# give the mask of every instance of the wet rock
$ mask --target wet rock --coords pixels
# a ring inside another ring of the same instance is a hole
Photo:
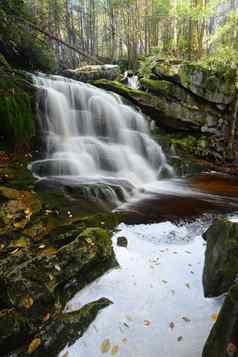
[[[222,308],[220,312],[217,320],[214,325],[206,342],[203,352],[202,357],[229,357],[227,356],[237,357],[238,353],[237,351],[233,353],[227,354],[230,342],[237,350],[238,342],[238,285],[232,286],[229,291]]]
[[[117,238],[117,244],[118,246],[127,248],[128,244],[127,238],[122,236],[121,236]]]
[[[92,216],[83,218],[75,225],[63,225],[49,231],[48,217],[43,219],[40,226],[40,220],[32,223],[33,231],[23,227],[16,231],[10,231],[0,236],[0,351],[0,355],[5,355],[17,347],[29,345],[35,334],[37,338],[47,320],[50,325],[49,330],[45,335],[40,337],[44,345],[47,339],[47,351],[51,346],[51,342],[56,345],[55,332],[57,327],[59,333],[66,325],[61,322],[55,322],[55,316],[61,314],[67,301],[80,289],[116,264],[111,239],[112,231],[107,228],[106,217],[101,216],[94,219]],[[39,227],[40,231],[39,236],[33,238],[31,233],[36,233]],[[64,342],[71,336],[64,331]],[[110,219],[113,228],[117,222]],[[45,232],[41,229],[44,224],[46,228]],[[79,337],[74,330],[74,336]],[[71,322],[66,327],[70,328]],[[15,343],[10,343],[12,338]],[[83,320],[86,326],[87,321]]]
[[[62,72],[64,73],[61,73],[65,76],[79,81],[86,82],[94,80],[103,79],[114,80],[119,79],[120,75],[120,67],[116,65],[92,65],[88,66],[83,66],[78,68],[74,70],[69,69]]]
[[[210,297],[217,296],[227,291],[233,284],[237,276],[238,270],[238,224],[225,219],[220,219],[210,226],[209,229],[205,232],[204,237],[207,242],[203,275],[203,281],[204,293],[206,297]]]
[[[220,118],[220,113],[215,110],[212,111],[206,110],[202,107],[194,105],[165,96],[156,96],[141,90],[132,89],[121,83],[116,81],[99,80],[91,82],[96,86],[116,92],[118,94],[123,96],[131,101],[132,103],[141,108],[143,112],[151,117],[159,127],[184,131],[193,131],[201,132],[201,128],[205,126],[209,122],[213,121],[217,122]]]
[[[231,67],[229,72],[219,72],[197,64],[189,63],[172,64],[170,63],[158,63],[152,70],[160,79],[170,81],[180,85],[188,90],[195,95],[213,103],[225,105],[230,104],[234,100],[236,92],[235,84],[236,82],[236,72]]]
[[[46,354],[49,356],[57,356],[66,346],[70,346],[80,338],[100,311],[113,303],[105,298],[101,298],[84,306],[79,310],[67,313],[62,313],[57,315],[49,322],[46,321],[41,331],[33,337],[30,344],[13,355],[15,356],[22,357],[26,355],[29,350],[29,347],[34,345],[34,341],[38,341],[37,348],[34,353],[34,356],[45,356]]]

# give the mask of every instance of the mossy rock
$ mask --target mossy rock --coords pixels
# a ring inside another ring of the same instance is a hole
[[[220,117],[219,113],[211,113],[191,104],[181,102],[177,100],[173,100],[164,96],[155,96],[140,90],[132,89],[121,83],[116,81],[99,80],[91,82],[96,86],[112,91],[128,99],[142,110],[146,114],[153,118],[158,126],[175,130],[190,131],[201,132],[201,128],[205,126],[210,121],[218,121]]]
[[[185,88],[197,96],[216,104],[228,105],[233,101],[236,95],[236,74],[235,70],[231,68],[229,72],[223,73],[210,69],[198,64],[186,62],[179,64],[156,64],[152,70],[152,73],[156,74],[160,79],[164,79],[178,84]]]
[[[119,79],[120,75],[120,70],[119,66],[115,65],[89,65],[87,66],[83,66],[73,70],[70,69],[64,70],[62,74],[66,77],[74,79],[79,81],[86,82],[102,79],[115,80]]]
[[[225,219],[220,219],[213,223],[203,235],[207,242],[203,275],[203,281],[204,293],[206,297],[214,297],[224,293],[234,284],[238,271],[238,224]]]
[[[32,81],[29,75],[21,71],[15,70],[7,63],[3,56],[1,56],[0,61],[0,110],[1,122],[0,135],[3,136],[6,142],[13,147],[29,148],[31,144],[31,140],[35,133],[35,114],[34,110],[35,100],[35,89],[33,88]]]
[[[238,285],[234,284],[230,289],[226,297],[222,308],[214,325],[206,342],[203,352],[202,357],[227,357],[228,355],[226,350],[229,343],[232,342],[237,348],[238,342]],[[238,357],[238,350],[237,352],[231,355],[234,357]]]

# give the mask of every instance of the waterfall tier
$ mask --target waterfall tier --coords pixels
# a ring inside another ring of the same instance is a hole
[[[42,131],[46,137],[46,158],[32,163],[32,170],[35,176],[39,178],[53,177],[77,180],[95,184],[96,182],[124,186],[126,193],[131,195],[132,187],[136,190],[141,188],[145,184],[155,181],[166,174],[171,175],[172,171],[160,146],[150,137],[147,123],[142,113],[123,103],[120,97],[87,84],[57,76],[49,77],[41,75],[35,77],[35,83],[38,88],[39,97],[38,104],[38,114]],[[127,189],[129,182],[130,190]]]

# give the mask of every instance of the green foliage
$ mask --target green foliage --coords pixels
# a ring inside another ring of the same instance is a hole
[[[34,95],[34,91],[29,82],[27,77],[21,72],[13,70],[9,65],[3,56],[0,55],[0,116],[1,120],[0,135],[13,147],[17,147],[21,146],[26,148],[30,145],[31,139],[34,134],[34,120],[33,122],[34,114],[32,108],[32,99]]]
[[[30,70],[35,70],[50,71],[54,69],[54,65],[53,56],[49,47],[41,35],[34,31],[21,20],[28,20],[34,23],[34,20],[30,16],[23,0],[2,0],[0,4],[0,52],[4,55],[8,62],[14,66]]]

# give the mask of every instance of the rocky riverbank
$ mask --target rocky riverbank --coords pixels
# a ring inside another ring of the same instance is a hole
[[[59,351],[68,343],[72,343],[87,327],[94,318],[99,310],[111,303],[108,299],[103,299],[93,302],[72,314],[64,314],[64,308],[66,303],[78,290],[117,264],[115,259],[111,241],[112,231],[119,221],[116,215],[108,214],[102,215],[84,214],[80,211],[77,216],[72,214],[67,202],[62,206],[63,196],[47,193],[38,194],[34,190],[34,179],[27,170],[27,159],[21,161],[10,159],[6,153],[1,152],[0,175],[0,273],[0,356],[8,356],[11,352],[15,356],[24,356],[28,354],[56,356]]]
[[[203,283],[205,296],[210,297],[218,296],[225,293],[225,302],[211,331],[203,351],[203,357],[225,357],[229,356],[234,357],[238,356],[238,288],[237,284],[238,264],[238,223],[231,220],[221,219],[213,223],[204,235],[207,244],[204,269],[203,274]]]

